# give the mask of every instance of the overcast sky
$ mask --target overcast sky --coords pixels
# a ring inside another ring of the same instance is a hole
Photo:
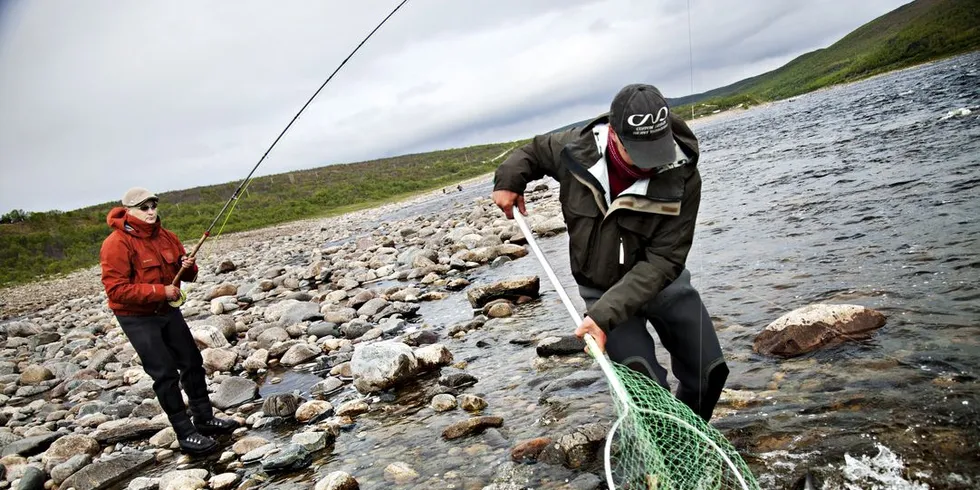
[[[203,1],[0,0],[0,212],[68,210],[119,199],[129,186],[143,186],[159,192],[241,180],[309,96],[398,1],[293,0],[282,2],[229,0]],[[382,27],[331,81],[259,168],[259,175],[431,150],[520,139],[602,113],[619,87],[634,82],[654,83],[669,97],[698,93],[778,68],[800,54],[829,45],[857,27],[908,2],[904,0],[690,0],[690,49],[686,0],[487,0],[411,0]]]

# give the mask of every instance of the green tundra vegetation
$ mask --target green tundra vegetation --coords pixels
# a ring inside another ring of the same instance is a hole
[[[401,156],[357,163],[335,165],[253,178],[234,203],[234,211],[226,222],[222,217],[212,233],[217,233],[224,223],[222,233],[249,230],[301,219],[329,216],[405,198],[423,191],[436,189],[491,172],[499,162],[498,157],[524,141],[484,145]],[[16,209],[0,219],[0,285],[8,286],[97,264],[101,243],[110,231],[106,223],[106,215],[119,202],[109,202],[76,210],[27,213]],[[188,244],[195,244],[239,186],[241,181],[161,193],[160,212],[164,224]]]
[[[781,68],[713,91],[670,100],[678,114],[696,117],[736,107],[745,107],[798,95],[831,85],[853,81],[889,71],[980,49],[980,0],[916,0],[863,25],[831,46],[802,55]],[[298,171],[254,179],[237,202],[235,211],[222,232],[249,230],[300,219],[327,216],[397,200],[421,191],[432,190],[492,171],[498,162],[493,160],[520,142],[476,146]],[[106,203],[76,210],[27,213],[17,209],[0,218],[0,287],[15,284],[96,264],[101,243],[108,232],[104,217],[115,204]],[[187,243],[198,239],[240,183],[233,182],[159,194],[165,225]]]

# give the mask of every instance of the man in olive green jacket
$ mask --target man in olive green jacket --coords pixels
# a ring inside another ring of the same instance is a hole
[[[587,315],[575,333],[580,337],[589,332],[613,360],[645,374],[669,389],[665,370],[656,359],[654,342],[645,325],[649,320],[671,357],[671,368],[679,383],[676,396],[708,421],[729,373],[709,316],[696,290],[691,285],[685,262],[692,244],[702,184],[697,166],[699,155],[697,138],[681,118],[672,113],[660,92],[651,85],[634,84],[623,88],[613,100],[610,111],[580,128],[535,137],[529,144],[515,151],[496,171],[492,198],[510,219],[515,205],[526,216],[523,194],[528,182],[549,176],[559,181],[561,209],[568,229],[570,267],[587,307]]]

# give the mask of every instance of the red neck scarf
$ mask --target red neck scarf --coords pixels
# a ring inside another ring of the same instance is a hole
[[[606,159],[609,176],[611,199],[615,199],[620,193],[638,180],[647,178],[651,178],[657,174],[656,169],[645,170],[630,164],[620,155],[613,143],[611,132],[607,141]]]

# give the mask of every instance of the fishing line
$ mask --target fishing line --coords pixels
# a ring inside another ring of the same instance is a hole
[[[226,224],[228,219],[235,206],[231,204],[237,201],[241,193],[250,182],[254,173],[264,160],[293,124],[316,97],[341,69],[368,40],[409,0],[402,0],[381,22],[377,24],[337,67],[308,99],[266,150],[216,216],[187,257],[194,257],[209,236],[211,231],[224,213],[228,211],[225,221]],[[182,275],[186,269],[182,264],[171,285],[177,286]],[[179,299],[170,303],[175,306],[182,304],[186,298],[186,294],[181,290]],[[225,228],[223,223],[221,229]],[[232,206],[230,211],[228,206]]]

